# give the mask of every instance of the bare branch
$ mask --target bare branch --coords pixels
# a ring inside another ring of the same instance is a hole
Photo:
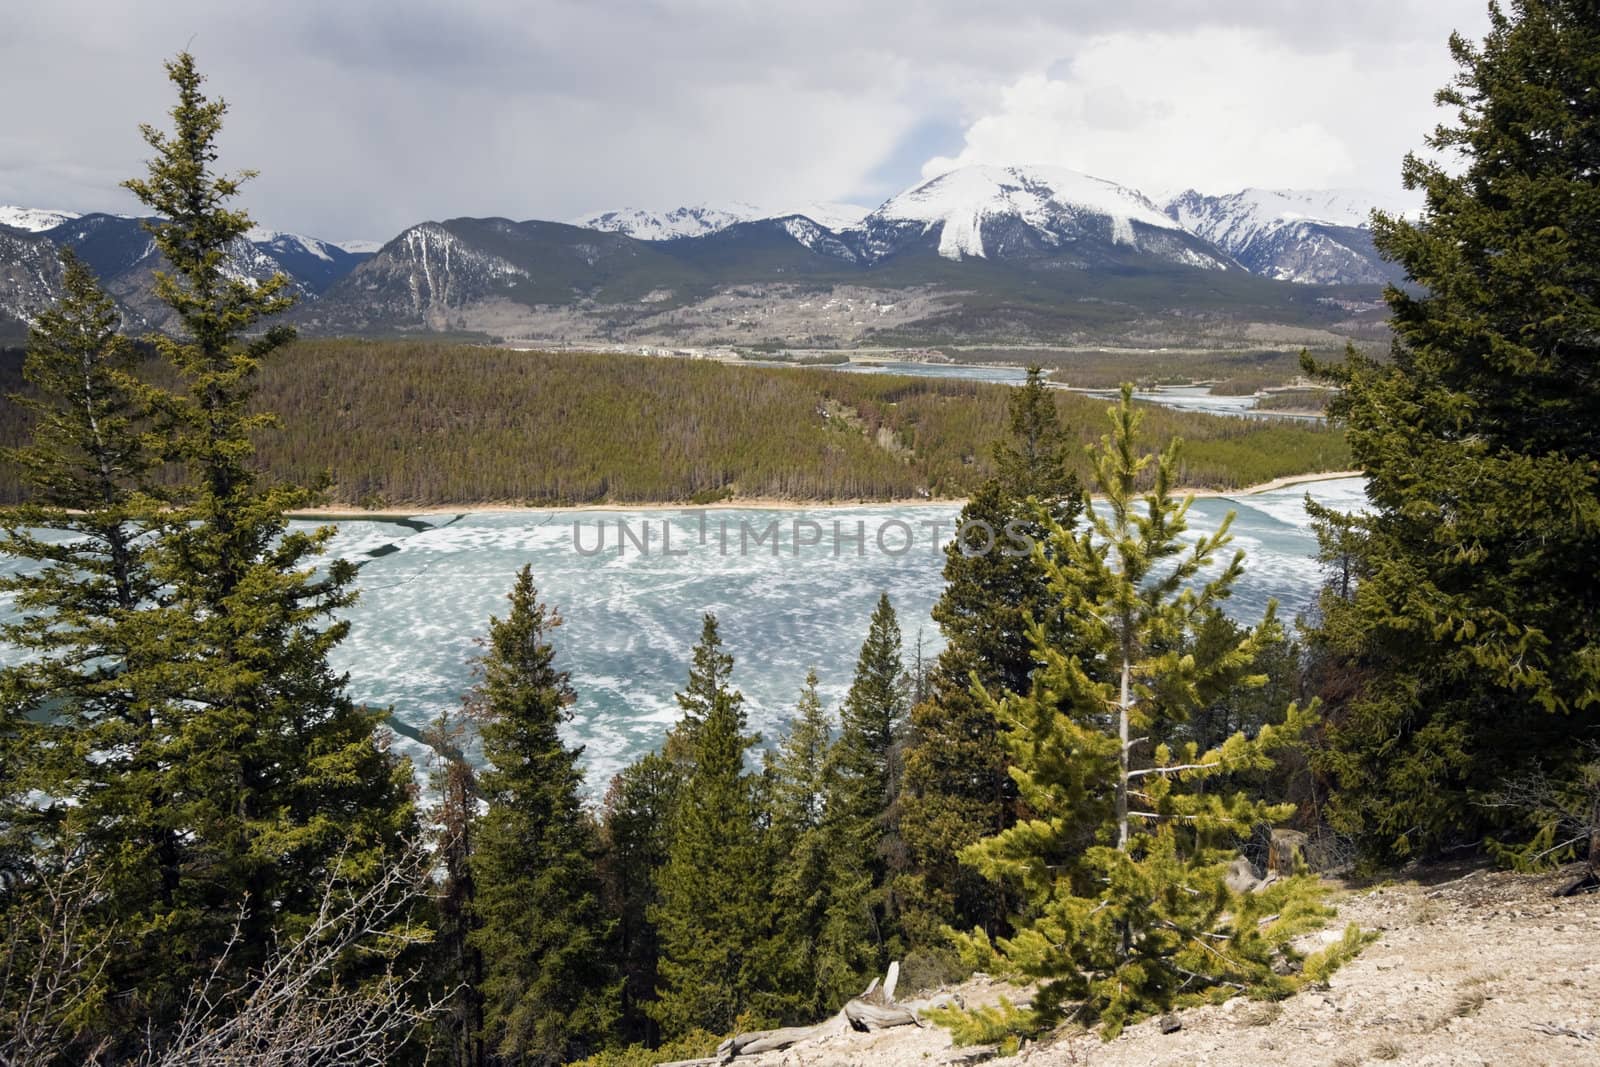
[[[428,940],[427,932],[414,926],[409,917],[414,906],[429,893],[432,858],[420,843],[382,870],[372,882],[355,889],[330,876],[314,919],[304,934],[274,949],[260,969],[238,988],[219,990],[220,965],[189,997],[174,1038],[138,1061],[145,1067],[194,1067],[223,1064],[233,1067],[285,1067],[304,1064],[383,1065],[422,1023],[443,1009],[436,1000],[416,1001],[419,972],[400,968],[400,958],[405,949]],[[348,988],[341,983],[340,970],[356,952],[379,958],[383,966],[378,974]],[[228,952],[238,945],[237,925]]]

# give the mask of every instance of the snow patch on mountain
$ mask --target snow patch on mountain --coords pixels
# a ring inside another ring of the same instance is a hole
[[[1301,221],[1350,228],[1368,228],[1370,212],[1376,207],[1391,213],[1414,214],[1415,206],[1412,202],[1367,191],[1350,189],[1312,190],[1284,190],[1249,188],[1224,196],[1208,196],[1189,190],[1172,197],[1163,205],[1168,215],[1186,228],[1233,253],[1267,232]]]
[[[795,205],[789,210],[773,213],[766,217],[782,217],[788,215],[800,215],[817,223],[826,229],[837,232],[857,226],[869,213],[869,209],[854,204],[825,201],[811,201]]]
[[[843,239],[849,235],[820,225],[806,216],[796,215],[781,219],[778,223],[796,242],[815,252],[850,262],[858,262],[858,254],[849,241]]]
[[[1209,196],[1190,189],[1168,199],[1162,207],[1182,227],[1231,254],[1254,273],[1280,280],[1302,283],[1379,283],[1391,275],[1370,245],[1370,214],[1377,207],[1390,214],[1415,216],[1416,201],[1355,189],[1291,190],[1248,188],[1229,195]]]
[[[352,254],[361,255],[369,255],[374,254],[381,250],[387,242],[358,239],[331,241],[326,243]]]
[[[857,205],[823,201],[788,204],[774,207],[736,201],[722,204],[701,204],[662,210],[626,208],[588,214],[574,220],[572,224],[587,228],[620,233],[641,240],[657,241],[708,235],[740,223],[802,216],[834,232],[856,225],[868,214],[868,210]]]
[[[430,221],[411,228],[385,246],[385,250],[358,269],[354,277],[365,286],[388,291],[387,300],[399,299],[399,306],[437,327],[446,322],[449,311],[492,293],[507,279],[526,276],[528,272],[501,256],[483,251],[464,241],[444,225]]]
[[[924,233],[940,226],[939,255],[952,259],[985,256],[984,228],[987,221],[1011,216],[1044,233],[1054,231],[1062,220],[1093,216],[1109,218],[1113,243],[1137,246],[1133,223],[1169,230],[1181,227],[1134,188],[1065,168],[1036,166],[1006,167],[979,165],[947,172],[896,196],[868,216],[867,225],[921,223]]]
[[[332,262],[334,258],[329,249],[335,247],[331,243],[297,234],[270,230],[257,226],[247,232],[246,240],[272,254],[283,255],[308,254],[327,262]]]
[[[638,208],[625,208],[594,213],[574,220],[573,224],[585,228],[618,233],[641,240],[656,241],[706,235],[755,217],[749,205],[735,204],[724,207],[701,204],[680,207],[662,211]]]
[[[6,205],[0,205],[0,225],[28,232],[39,232],[53,228],[64,222],[81,217],[78,213],[46,209],[40,209]]]

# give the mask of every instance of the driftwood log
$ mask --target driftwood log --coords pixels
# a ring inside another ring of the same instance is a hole
[[[899,963],[893,962],[881,982],[875,977],[862,995],[847,1002],[837,1014],[824,1022],[808,1027],[794,1027],[741,1033],[724,1041],[713,1057],[664,1064],[660,1067],[711,1067],[731,1062],[739,1057],[784,1050],[803,1042],[841,1034],[851,1031],[870,1032],[908,1025],[921,1026],[915,1008],[921,1005],[903,1005],[893,1002],[899,974]]]

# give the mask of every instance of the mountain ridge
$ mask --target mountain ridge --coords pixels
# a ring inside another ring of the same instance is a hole
[[[1218,246],[1255,274],[1301,284],[1381,284],[1401,281],[1404,275],[1383,260],[1371,242],[1369,216],[1375,208],[1394,214],[1409,214],[1413,206],[1403,199],[1347,189],[1287,190],[1248,188],[1222,196],[1210,196],[1190,189],[1169,198],[1162,206],[1165,213],[1186,229]]]
[[[583,216],[576,223],[500,218],[458,218],[416,223],[384,243],[339,242],[257,227],[230,252],[230,272],[243,279],[286,273],[301,301],[294,318],[310,332],[434,331],[543,336],[550,332],[597,340],[720,336],[709,324],[732,303],[741,310],[726,322],[729,338],[853,340],[910,312],[908,295],[923,300],[922,310],[980,307],[985,338],[1051,330],[1049,324],[1247,314],[1298,322],[1338,317],[1307,313],[1310,302],[1249,281],[1253,276],[1310,287],[1375,286],[1395,279],[1372,247],[1360,208],[1382,198],[1352,191],[1246,190],[1216,198],[1188,190],[1159,204],[1132,186],[1055,166],[970,166],[932,176],[872,208],[819,202],[776,213],[750,204],[701,205],[656,212],[622,209]],[[150,285],[160,259],[139,218],[5,207],[0,215],[33,228],[0,226],[12,239],[0,253],[0,315],[24,323],[50,294],[49,272],[39,273],[37,238],[74,249],[92,266],[138,330],[166,325]],[[852,299],[879,308],[871,322],[804,322],[804,291],[832,287],[861,289]],[[748,321],[753,315],[785,320],[767,337]],[[794,296],[793,309],[763,312],[761,302]]]

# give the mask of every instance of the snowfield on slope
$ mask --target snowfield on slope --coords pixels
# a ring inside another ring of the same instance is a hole
[[[1182,229],[1178,222],[1160,211],[1150,200],[1134,188],[1065,168],[1037,166],[977,166],[964,167],[941,175],[896,196],[868,216],[867,223],[921,222],[925,231],[942,224],[938,254],[953,259],[985,256],[981,232],[986,218],[1011,215],[1042,231],[1060,214],[1105,216],[1111,219],[1116,243],[1134,244],[1132,222],[1168,230]]]
[[[1190,190],[1168,199],[1164,207],[1186,229],[1235,254],[1258,237],[1294,223],[1307,222],[1349,228],[1367,228],[1371,211],[1376,207],[1388,212],[1408,215],[1415,214],[1415,204],[1401,197],[1383,197],[1370,191],[1351,189],[1303,190],[1247,188],[1236,193],[1209,198]]]
[[[80,217],[79,213],[45,209],[30,208],[10,205],[0,205],[0,225],[28,232],[38,232],[50,229],[64,222]]]
[[[743,222],[802,216],[831,231],[839,231],[858,224],[868,213],[866,208],[851,204],[817,201],[767,207],[740,201],[719,204],[698,204],[663,210],[624,208],[592,213],[573,220],[572,225],[615,232],[641,240],[659,241],[685,237],[704,236]]]

